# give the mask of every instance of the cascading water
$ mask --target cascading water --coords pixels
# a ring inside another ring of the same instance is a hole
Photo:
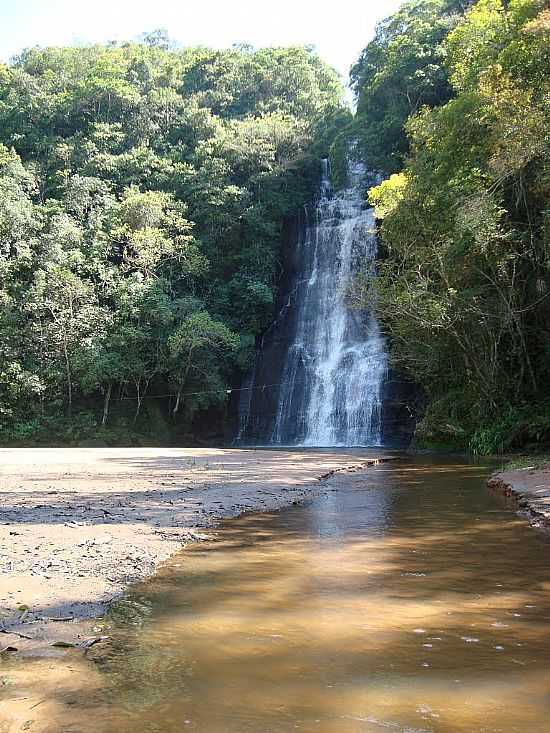
[[[268,336],[268,343],[259,351],[255,372],[245,390],[241,407],[241,442],[281,445],[326,446],[376,446],[382,443],[382,391],[387,372],[385,344],[374,316],[364,311],[351,310],[347,303],[348,288],[358,271],[373,277],[377,245],[373,210],[364,206],[365,169],[362,164],[349,161],[348,186],[340,192],[332,193],[327,160],[323,162],[319,202],[308,217],[296,251],[295,275],[288,300]],[[280,360],[272,357],[276,346],[283,351]],[[269,414],[262,417],[262,409]]]

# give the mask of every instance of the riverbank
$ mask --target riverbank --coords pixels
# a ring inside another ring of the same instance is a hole
[[[509,469],[493,474],[488,481],[488,485],[491,490],[506,498],[516,509],[526,516],[533,525],[541,528],[550,529],[550,462],[540,464],[534,463],[530,466]]]
[[[309,499],[322,492],[327,480],[334,472],[357,471],[388,457],[387,453],[369,450],[313,450],[309,451],[208,449],[0,449],[0,651],[11,648],[32,653],[54,644],[87,645],[98,636],[90,621],[103,613],[110,602],[121,596],[129,585],[153,574],[158,566],[186,544],[209,537],[207,533],[221,519],[253,511],[269,511]]]
[[[460,459],[402,455],[395,461],[349,474],[341,472],[327,480],[319,497],[281,512],[252,513],[219,524],[214,542],[196,543],[166,563],[149,581],[135,585],[109,616],[109,643],[95,645],[86,656],[78,650],[64,650],[54,658],[3,658],[0,729],[4,733],[132,733],[136,731],[252,733],[306,731],[310,733],[356,733],[367,730],[510,733],[547,730],[550,659],[550,569],[548,539],[490,495],[485,486],[490,467]]]

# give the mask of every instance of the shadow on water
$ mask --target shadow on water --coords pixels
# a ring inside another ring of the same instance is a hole
[[[550,541],[510,512],[485,490],[486,467],[417,459],[382,465],[331,483],[325,495],[305,505],[270,514],[247,515],[223,524],[214,541],[195,545],[173,559],[155,578],[135,588],[112,612],[113,644],[97,664],[93,686],[58,692],[61,712],[55,730],[107,733],[174,733],[191,729],[208,733],[284,733],[295,730],[346,733],[379,731],[453,733],[543,733],[550,730]]]

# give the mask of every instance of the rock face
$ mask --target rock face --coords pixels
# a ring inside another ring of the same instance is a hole
[[[418,386],[406,379],[395,370],[390,369],[383,388],[382,407],[382,446],[397,448],[406,448],[410,445],[416,426],[418,418],[420,398]]]
[[[375,277],[377,242],[373,210],[364,206],[365,170],[360,163],[350,163],[347,188],[336,194],[332,192],[325,160],[317,204],[302,211],[285,226],[282,250],[283,277],[280,285],[276,319],[260,340],[254,369],[241,386],[236,443],[244,445],[357,446],[362,445],[400,447],[409,444],[415,422],[413,411],[414,389],[389,370],[385,342],[375,318],[370,312],[349,309],[347,299],[348,287],[359,272],[366,278]]]

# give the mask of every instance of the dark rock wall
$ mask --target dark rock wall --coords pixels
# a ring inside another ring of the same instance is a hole
[[[245,377],[233,394],[229,409],[228,442],[235,442],[242,445],[265,445],[271,442],[280,394],[280,386],[284,375],[285,357],[296,331],[296,311],[293,300],[293,292],[300,277],[300,245],[304,240],[307,223],[311,213],[305,209],[286,221],[283,229],[281,249],[282,272],[275,311],[277,315],[274,321],[259,340],[254,371]],[[383,386],[382,431],[384,447],[403,448],[410,444],[417,420],[419,393],[416,386],[391,369]],[[299,423],[301,416],[297,414],[296,435],[302,434]]]

